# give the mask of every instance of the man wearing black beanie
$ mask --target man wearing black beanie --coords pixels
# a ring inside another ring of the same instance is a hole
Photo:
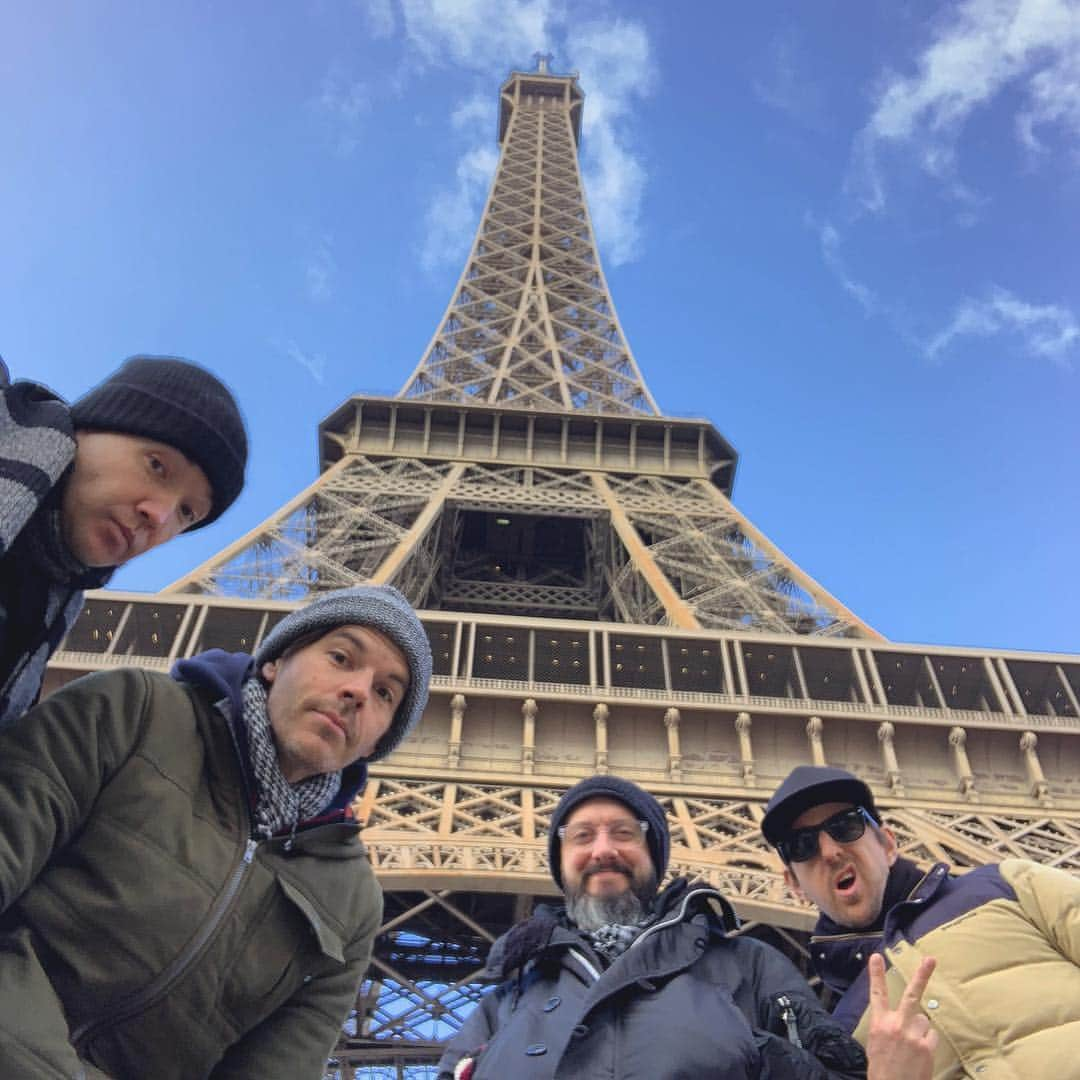
[[[79,614],[84,589],[104,586],[118,566],[184,532],[215,521],[236,498],[243,486],[248,443],[241,415],[231,392],[212,373],[179,358],[136,356],[70,406],[41,384],[9,381],[6,368],[0,365],[0,728],[12,722],[32,705],[39,694],[46,663]]]
[[[588,778],[566,791],[553,811],[548,834],[549,871],[564,894],[565,905],[541,908],[493,944],[484,974],[497,984],[449,1043],[440,1063],[439,1080],[553,1080],[557,1077],[723,1077],[730,1080],[783,1076],[795,1080],[865,1077],[866,1061],[861,1049],[832,1022],[796,968],[779,952],[756,939],[727,936],[739,924],[729,903],[712,887],[680,876],[658,891],[667,870],[671,839],[661,803],[635,783],[606,774]]]

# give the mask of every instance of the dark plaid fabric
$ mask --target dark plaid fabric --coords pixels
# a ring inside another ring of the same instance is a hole
[[[650,917],[644,917],[640,924],[623,924],[611,923],[585,933],[595,951],[610,964],[620,955],[627,950],[644,928],[652,921]]]
[[[59,484],[74,459],[76,445],[68,405],[42,386],[28,382],[9,383],[0,380],[0,726],[11,723],[37,700],[47,661],[80,613],[83,589],[105,584],[112,570],[88,571],[71,557],[64,544],[59,519]]]

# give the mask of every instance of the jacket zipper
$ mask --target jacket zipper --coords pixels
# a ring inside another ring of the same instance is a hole
[[[600,972],[591,963],[586,956],[574,948],[569,948],[569,954],[573,956],[592,977],[594,981],[600,980]]]
[[[186,947],[156,976],[145,986],[117,1004],[95,1019],[85,1022],[71,1034],[70,1040],[78,1051],[106,1026],[121,1023],[149,1007],[166,994],[197,959],[232,907],[235,899],[253,862],[258,843],[257,839],[249,838],[239,861],[232,871],[225,887],[215,900],[206,918]]]
[[[637,946],[650,935],[668,926],[681,922],[690,899],[699,894],[706,894],[716,891],[699,889],[688,893],[680,903],[678,911],[663,921],[646,928],[630,945],[631,949]]]
[[[776,997],[776,1003],[780,1010],[781,1019],[785,1025],[789,1042],[801,1049],[803,1045],[798,1030],[797,1019],[791,999],[785,993]]]

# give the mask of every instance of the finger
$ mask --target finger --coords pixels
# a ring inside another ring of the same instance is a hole
[[[871,1018],[883,1015],[889,1008],[888,992],[885,977],[885,964],[884,959],[879,953],[875,953],[870,956],[868,964],[868,971],[870,987],[869,992],[869,1001]]]
[[[902,994],[897,1011],[905,1021],[920,1012],[920,1001],[927,987],[930,978],[936,966],[936,960],[932,957],[923,957],[915,973]]]

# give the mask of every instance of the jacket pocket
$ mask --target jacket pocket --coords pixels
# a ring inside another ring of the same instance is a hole
[[[229,960],[222,988],[221,1007],[238,1031],[248,1030],[283,1004],[303,983],[305,975],[338,968],[342,961],[326,952],[336,944],[338,956],[342,956],[340,940],[314,912],[297,901],[303,894],[278,876],[251,925],[244,929],[242,941]]]
[[[286,879],[279,878],[279,884],[285,894],[300,911],[307,921],[324,956],[341,964],[345,964],[344,943],[340,935],[329,926],[305,895]]]

